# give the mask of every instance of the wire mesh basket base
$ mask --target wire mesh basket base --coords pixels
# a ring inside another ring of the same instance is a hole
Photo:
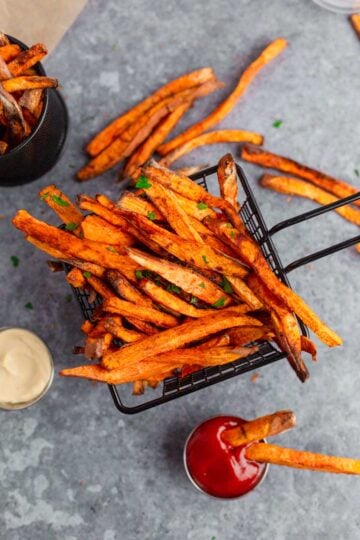
[[[257,343],[259,347],[257,352],[247,357],[229,363],[225,365],[204,368],[182,378],[178,375],[167,379],[154,390],[148,388],[143,396],[133,396],[131,392],[132,385],[123,385],[117,386],[109,385],[109,389],[116,406],[121,412],[129,414],[137,413],[156,406],[206,387],[255,369],[259,369],[264,366],[284,358],[286,355],[270,342]],[[243,191],[245,198],[240,211],[241,216],[248,230],[260,246],[271,268],[282,281],[289,285],[289,283],[276,250],[273,244],[255,199],[244,174],[241,168],[237,166],[238,178]],[[90,304],[88,300],[88,294],[80,289],[73,289],[84,317],[91,321],[95,310],[100,304],[99,299]],[[208,189],[207,180],[216,174],[218,167],[214,166],[194,175],[191,178],[198,184]],[[303,334],[307,333],[306,327],[299,321],[300,327]]]

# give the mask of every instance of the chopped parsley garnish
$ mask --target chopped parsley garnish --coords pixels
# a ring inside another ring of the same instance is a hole
[[[354,169],[354,171],[355,175],[359,177],[360,176],[360,172],[359,169]]]
[[[229,222],[227,222],[226,225],[227,228],[232,228],[232,224]]]
[[[230,234],[231,238],[235,238],[235,234],[233,230],[229,232],[231,233]]]
[[[219,307],[223,307],[225,303],[225,298],[220,298],[219,300],[212,304],[212,307],[219,308]]]
[[[49,197],[50,194],[47,192],[46,192],[39,197],[41,198],[39,199],[44,200]]]
[[[151,212],[148,212],[147,216],[149,220],[154,221],[155,219],[155,212],[153,211],[149,211]]]
[[[274,128],[278,128],[281,127],[281,126],[283,122],[284,121],[277,119],[279,120],[275,120],[272,125]]]
[[[111,252],[118,253],[118,252],[113,246],[109,246],[108,245],[107,250]]]
[[[72,222],[68,222],[67,224],[66,222],[65,229],[69,231],[73,231],[79,226],[76,223]]]
[[[209,264],[209,262],[206,256],[204,255],[202,255],[202,258],[205,264]]]
[[[29,303],[26,303],[24,307],[30,310],[34,309],[33,308],[33,304],[31,302],[27,302]]]
[[[226,293],[231,294],[233,293],[233,290],[231,285],[227,278],[224,276],[221,283],[221,286]]]
[[[51,199],[57,204],[62,207],[66,207],[70,206],[70,203],[64,200],[60,197],[56,195],[52,194],[54,195],[51,195]]]
[[[192,296],[190,300],[190,303],[193,304],[197,304],[198,301],[197,298]]]
[[[204,282],[202,282],[199,284],[199,288],[200,287],[205,289],[206,287]]]
[[[180,294],[181,290],[179,287],[173,284],[169,284],[167,287],[167,291],[172,292],[179,294]]]
[[[10,257],[13,267],[18,267],[19,265],[19,258],[16,256],[12,256]]]
[[[198,204],[197,202],[197,207],[199,210],[203,210],[208,208],[208,205],[205,203],[201,201]]]
[[[145,189],[147,189],[151,187],[151,185],[149,182],[148,178],[144,176],[140,176],[137,181],[135,185],[135,187]]]
[[[65,300],[68,304],[69,303],[72,301],[72,294],[68,294],[65,296]]]
[[[90,274],[92,273],[88,271],[84,271],[83,274],[84,277],[86,278],[90,278],[92,274]]]
[[[136,279],[141,280],[144,276],[143,277],[143,272],[141,270],[137,270],[136,269],[135,274]]]

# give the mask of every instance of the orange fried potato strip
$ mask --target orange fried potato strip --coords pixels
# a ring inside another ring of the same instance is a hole
[[[21,49],[19,45],[15,44],[8,44],[0,46],[0,55],[5,62],[8,62],[15,58],[21,51]]]
[[[218,163],[217,174],[221,197],[229,202],[235,209],[239,211],[240,207],[238,200],[238,184],[236,166],[232,155],[228,153],[223,156]]]
[[[70,231],[75,231],[84,219],[83,215],[80,211],[63,192],[54,185],[48,185],[39,192],[39,198],[47,204],[68,227]]]
[[[47,54],[47,50],[44,44],[38,43],[26,50],[21,52],[17,57],[8,64],[9,69],[14,77],[18,76],[33,66],[37,63]]]
[[[3,81],[2,84],[5,90],[10,93],[27,90],[34,89],[55,88],[59,85],[57,79],[44,76],[19,76]]]
[[[134,245],[135,240],[133,236],[123,231],[100,217],[96,215],[88,215],[83,220],[81,224],[81,229],[84,235],[84,238],[95,241],[119,246],[122,247]]]
[[[283,410],[272,414],[257,418],[251,421],[247,421],[235,428],[228,429],[223,432],[221,436],[222,439],[233,446],[239,446],[256,441],[260,441],[265,438],[280,434],[291,429],[296,426],[296,418],[293,412],[289,410]]]

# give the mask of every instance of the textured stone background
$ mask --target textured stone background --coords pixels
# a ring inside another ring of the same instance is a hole
[[[359,256],[352,248],[293,273],[292,284],[344,339],[344,347],[329,351],[320,345],[319,364],[310,366],[311,380],[302,386],[284,362],[263,369],[257,384],[251,384],[249,373],[140,415],[128,417],[117,413],[104,386],[56,377],[51,391],[37,406],[21,412],[0,412],[0,540],[134,540],[208,540],[269,539],[284,540],[359,539],[360,479],[353,477],[326,475],[273,467],[264,485],[245,499],[226,503],[209,499],[194,491],[186,478],[181,463],[182,446],[189,431],[198,422],[221,411],[251,417],[282,408],[291,408],[298,414],[298,430],[281,437],[280,443],[337,454],[360,456],[359,444]],[[49,274],[43,255],[24,243],[21,235],[10,227],[10,218],[16,209],[24,207],[44,218],[56,221],[37,199],[38,189],[53,181],[72,196],[82,190],[118,196],[113,171],[81,187],[73,181],[73,171],[84,162],[82,147],[92,133],[119,112],[132,105],[168,79],[198,67],[211,63],[230,89],[243,69],[272,38],[282,34],[291,43],[285,54],[261,74],[232,114],[223,122],[224,127],[255,129],[265,134],[267,146],[356,183],[355,168],[360,168],[359,79],[360,44],[345,18],[324,11],[308,0],[289,1],[213,0],[194,2],[187,0],[138,0],[126,2],[92,0],[46,63],[47,72],[60,78],[72,121],[67,147],[57,166],[45,177],[25,187],[0,190],[1,263],[0,272],[0,324],[25,326],[37,332],[51,345],[57,370],[72,363],[71,348],[82,340],[78,329],[82,319],[76,305],[65,300],[69,290],[61,274]],[[275,237],[284,262],[356,234],[355,227],[335,215],[326,215]],[[269,225],[314,207],[312,203],[265,192],[255,185],[260,169],[244,164]],[[215,163],[228,146],[199,149],[181,163]],[[221,92],[197,105],[186,119],[189,124],[221,99]],[[9,256],[18,255],[21,265],[13,270]],[[281,129],[273,129],[272,122],[282,118]],[[31,300],[33,312],[23,308]]]

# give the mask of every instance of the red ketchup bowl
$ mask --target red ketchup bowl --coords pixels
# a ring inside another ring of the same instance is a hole
[[[209,495],[220,498],[227,499],[240,497],[250,492],[262,482],[268,472],[268,464],[259,463],[247,459],[245,453],[248,445],[233,447],[222,439],[221,435],[227,429],[237,427],[246,421],[236,416],[218,416],[209,419],[197,426],[190,434],[185,444],[184,453],[184,464],[188,477],[196,488]]]

